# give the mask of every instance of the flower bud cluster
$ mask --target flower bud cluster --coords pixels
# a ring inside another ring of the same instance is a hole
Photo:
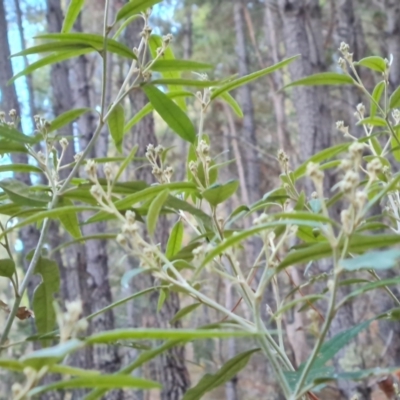
[[[163,159],[163,155],[165,151],[164,147],[160,145],[156,146],[150,144],[147,146],[147,150],[145,154],[146,157],[152,166],[152,173],[155,177],[159,183],[170,183],[174,172],[173,166],[164,166]]]
[[[81,333],[87,330],[88,326],[88,322],[84,319],[80,319],[83,309],[81,300],[77,300],[70,302],[65,303],[66,310],[65,314],[60,310],[56,310],[56,314],[57,320],[59,326],[60,334],[60,342],[62,343],[72,338],[76,337]]]
[[[285,152],[281,149],[278,152],[278,160],[282,170],[284,172],[287,174],[289,171],[289,158]]]

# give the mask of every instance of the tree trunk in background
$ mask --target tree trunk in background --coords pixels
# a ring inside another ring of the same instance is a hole
[[[258,153],[255,147],[257,144],[253,105],[251,94],[251,85],[244,85],[238,89],[239,97],[239,102],[242,108],[244,116],[243,121],[242,135],[243,141],[249,143],[251,146],[242,146],[242,157],[244,161],[246,178],[250,202],[255,202],[259,197],[259,188],[260,178],[258,160]],[[240,77],[249,74],[248,60],[243,17],[243,5],[241,0],[233,0],[233,11],[236,39],[236,51],[238,59],[238,70]]]
[[[155,369],[153,376],[157,376],[163,386],[161,397],[162,400],[180,400],[190,385],[189,374],[185,362],[185,346],[177,346],[162,355],[153,366]],[[168,321],[173,317],[180,308],[179,294],[171,291],[159,313],[157,311],[158,293],[151,294],[151,300],[147,307],[147,311],[141,315],[146,317],[148,326],[164,328],[180,328],[182,322],[178,321],[171,325]],[[153,115],[148,115],[139,122],[133,129],[132,134],[126,136],[124,148],[128,151],[135,145],[139,146],[137,157],[144,157],[148,143],[157,146],[157,139],[155,135]],[[138,19],[130,24],[126,31],[126,41],[129,47],[137,45],[143,26],[142,20]],[[139,90],[135,90],[130,93],[129,98],[132,109],[132,116],[148,102],[146,97],[143,92]],[[157,238],[157,242],[161,243],[161,247],[165,248],[169,232],[169,225],[167,219],[164,217],[159,219],[159,224]],[[145,181],[148,184],[154,182],[154,178],[149,167],[147,166],[136,171],[136,179]],[[140,284],[141,288],[154,286],[154,279],[142,274]],[[143,325],[139,318],[141,317],[136,313],[129,315],[133,326]]]
[[[13,76],[12,66],[10,56],[10,48],[8,40],[7,17],[6,19],[5,1],[1,0],[0,3],[0,83],[1,97],[0,110],[2,110],[7,114],[12,109],[16,110],[18,116],[20,116],[20,107],[18,101],[15,85],[7,85],[8,80]],[[22,259],[26,270],[28,264],[24,257],[35,247],[39,238],[39,232],[34,225],[29,225],[19,230],[19,238],[23,244]],[[19,153],[15,153],[11,155],[12,163],[28,164],[28,158],[26,154]],[[30,175],[26,173],[17,173],[13,176],[18,180],[30,186],[31,182]],[[31,284],[29,287],[30,300],[33,292],[34,286]]]
[[[295,155],[293,151],[291,140],[287,126],[285,110],[285,93],[280,90],[284,85],[283,82],[282,71],[277,71],[272,74],[273,86],[271,92],[271,98],[273,102],[277,127],[277,132],[279,147],[289,154],[292,159]],[[264,34],[268,48],[269,58],[274,65],[282,59],[279,53],[279,49],[281,42],[281,28],[282,22],[280,16],[278,7],[275,0],[267,0],[265,5],[264,24]]]
[[[388,53],[386,56],[389,60],[391,54],[393,58],[392,64],[390,70],[390,75],[389,79],[391,86],[392,91],[400,86],[400,2],[397,0],[386,0],[383,2],[386,15],[387,22],[386,31],[386,38]]]

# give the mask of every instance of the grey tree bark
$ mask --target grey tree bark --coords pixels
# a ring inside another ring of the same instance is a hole
[[[185,346],[177,346],[162,355],[156,363],[152,365],[153,373],[153,378],[158,378],[163,385],[161,396],[161,400],[180,400],[190,385],[190,380],[185,361]],[[171,326],[168,321],[173,317],[180,308],[179,294],[171,292],[165,302],[159,313],[156,312],[157,308],[158,294],[154,293],[151,297],[150,304],[147,305],[146,311],[141,315],[146,317],[146,321],[140,321],[140,317],[137,312],[129,314],[130,322],[133,326],[144,323],[150,326],[164,328],[177,328],[181,327],[180,320]],[[140,147],[136,156],[143,157],[148,144],[157,145],[157,139],[155,135],[154,122],[152,115],[149,115],[144,118],[133,128],[132,133],[126,136],[124,147],[129,151],[136,144]],[[138,19],[132,22],[126,30],[126,40],[129,47],[137,46],[143,26],[142,21]],[[148,102],[146,97],[142,91],[137,90],[130,93],[129,98],[132,112],[132,116]],[[166,218],[160,218],[157,239],[164,249],[168,238],[169,224]],[[144,181],[149,184],[154,182],[154,178],[149,167],[140,168],[136,173],[136,179]],[[142,287],[154,286],[154,281],[151,277],[147,279],[143,277],[138,284]]]
[[[258,153],[255,149],[257,144],[256,131],[254,119],[254,115],[253,104],[250,85],[244,85],[238,89],[239,95],[239,102],[242,108],[244,116],[243,118],[242,137],[244,141],[251,144],[253,146],[243,146],[241,150],[242,157],[244,160],[246,179],[250,202],[256,201],[259,196],[259,182],[260,176],[259,172]],[[243,76],[249,74],[249,66],[243,17],[243,5],[242,0],[233,0],[233,7],[234,24],[236,41],[236,52],[238,60],[238,69],[239,75]]]

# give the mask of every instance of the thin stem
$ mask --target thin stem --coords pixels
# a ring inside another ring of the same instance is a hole
[[[103,29],[103,47],[102,52],[103,70],[102,79],[101,102],[101,106],[100,108],[101,116],[103,116],[105,112],[105,104],[107,92],[106,88],[107,84],[107,39],[109,31],[108,22],[109,0],[105,0],[104,24]]]

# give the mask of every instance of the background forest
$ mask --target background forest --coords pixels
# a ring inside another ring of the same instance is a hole
[[[226,182],[236,178],[241,188],[225,203],[220,218],[228,218],[242,204],[251,205],[280,184],[280,175],[289,161],[290,169],[296,169],[312,156],[346,140],[346,133],[336,121],[344,121],[351,134],[359,139],[363,134],[356,105],[365,101],[364,92],[357,86],[296,86],[280,90],[289,83],[320,72],[341,72],[339,45],[347,43],[355,61],[375,54],[388,59],[391,64],[387,91],[391,93],[400,86],[400,2],[398,0],[166,0],[154,6],[149,22],[155,35],[173,34],[169,48],[177,58],[214,65],[201,79],[220,80],[237,75],[244,76],[299,54],[302,56],[283,68],[230,92],[237,103],[218,97],[203,119],[196,93],[186,100],[187,115],[209,135],[215,163],[221,164],[218,180]],[[107,220],[80,226],[86,241],[69,229],[71,214],[59,215],[59,220],[51,221],[44,249],[52,261],[39,273],[60,274],[59,316],[67,301],[82,300],[82,315],[88,318],[88,332],[92,334],[118,328],[192,328],[222,321],[225,316],[218,310],[196,305],[190,309],[191,299],[176,291],[147,290],[149,287],[161,285],[153,275],[144,273],[137,256],[128,255],[115,240],[119,221]],[[41,59],[41,53],[10,58],[10,55],[41,43],[40,34],[61,32],[69,2],[67,0],[0,0],[0,110],[21,116],[21,131],[30,136],[41,125],[73,109],[99,110],[109,104],[118,92],[130,67],[129,61],[110,53],[107,62],[106,99],[100,90],[102,84],[102,64],[98,54],[84,52],[22,76],[9,85],[6,82],[29,65]],[[148,184],[156,182],[149,158],[149,143],[157,154],[163,153],[166,163],[174,169],[174,181],[180,182],[188,176],[186,160],[189,144],[173,133],[164,119],[150,109],[132,121],[149,101],[142,90],[131,90],[122,103],[125,114],[124,136],[119,145],[109,137],[109,131],[105,125],[89,155],[100,163],[105,158],[119,164],[137,150],[135,157],[122,173],[121,180]],[[205,373],[214,373],[229,360],[249,349],[249,338],[210,338],[173,347],[134,371],[136,375],[163,383],[163,390],[112,390],[103,399],[179,400]],[[282,324],[288,357],[297,367],[308,358],[322,325],[319,313],[324,309],[310,293],[325,293],[324,275],[329,272],[309,266],[287,268],[280,281],[281,295],[293,300],[309,295],[310,301],[298,303],[275,324]],[[333,358],[335,371],[400,366],[400,323],[375,320]],[[269,362],[259,353],[253,354],[246,367],[203,397],[205,399],[283,399]],[[86,347],[69,356],[68,362],[85,370],[99,370],[112,374],[151,348],[151,342],[124,340],[105,346]],[[394,307],[393,300],[383,289],[348,302],[338,312],[330,327],[329,338]],[[38,333],[33,318],[28,317],[42,278],[36,273],[29,282],[21,305],[28,308],[13,325],[8,336],[14,345],[3,348],[2,356],[16,358],[46,345],[44,340],[24,340]],[[95,130],[95,112],[77,112],[76,116],[58,130],[58,136],[67,138],[71,145],[62,148],[66,168],[59,171],[63,179],[67,178],[78,153],[86,148]],[[21,281],[40,238],[40,223],[22,226],[8,235],[8,246],[0,248],[0,259],[8,258],[7,249],[12,249]],[[356,391],[359,399],[387,399],[377,377],[356,382],[340,379],[326,384],[314,399],[350,399]],[[1,165],[37,165],[24,153],[9,153],[9,148],[0,148],[0,179],[15,178],[27,186],[45,184],[42,174],[32,173],[31,168],[9,171]],[[204,280],[203,292],[227,309],[247,316],[245,307],[238,307],[240,296],[231,289],[234,284],[220,275]],[[105,0],[86,0],[72,30],[102,35]],[[14,291],[8,279],[0,277],[0,327],[5,326]],[[121,33],[120,41],[129,47],[137,46],[144,25],[141,18],[134,19]],[[0,399],[11,399],[12,386],[23,378],[15,372],[0,370]],[[357,68],[366,89],[371,93],[382,78],[370,68]],[[174,221],[164,216],[159,220],[155,234],[160,243],[167,243]],[[266,321],[276,307],[276,294],[271,285],[265,291],[262,313]],[[3,207],[6,204],[1,197],[0,220],[3,231],[9,217],[22,211]],[[109,0],[109,20],[114,20],[125,0]],[[61,390],[39,395],[41,399],[68,399],[66,392]],[[260,250],[254,241],[245,245],[245,254],[252,259]],[[381,279],[392,279],[398,275],[394,268],[380,271]],[[360,277],[342,287],[342,297],[351,292],[351,284],[360,282]],[[314,190],[312,183],[304,182],[304,189],[310,199]],[[73,391],[73,399],[85,398],[84,388]],[[186,94],[178,87],[175,101],[179,105]],[[54,314],[53,304],[35,319]],[[95,313],[120,300],[121,304],[101,314]],[[51,374],[43,379],[48,384],[59,378]],[[81,222],[93,215],[82,209]],[[174,72],[167,72],[163,78],[176,78]],[[169,151],[157,153],[157,146],[161,145]],[[243,228],[251,228],[251,220],[243,222]],[[396,286],[390,287],[394,297],[399,293]],[[193,79],[193,74],[183,72],[183,78]],[[148,291],[134,299],[135,292]],[[179,309],[187,311],[176,319]],[[297,312],[306,303],[306,312]],[[73,205],[67,198],[63,206]],[[0,183],[5,194],[9,188]],[[45,151],[36,143],[36,151]]]

